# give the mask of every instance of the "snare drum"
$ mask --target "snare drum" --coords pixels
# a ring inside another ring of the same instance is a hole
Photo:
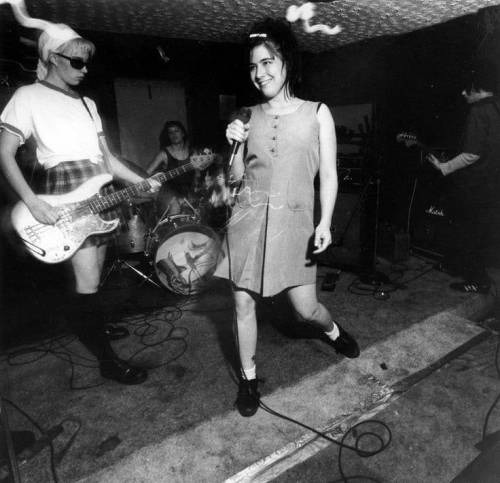
[[[221,243],[219,237],[210,227],[200,224],[196,216],[184,215],[169,216],[157,226],[152,234],[150,243],[147,249],[152,257],[156,274],[160,282],[171,291],[183,295],[198,294],[205,290],[210,284],[214,272],[221,255]]]
[[[117,239],[117,248],[121,254],[132,254],[139,253],[144,251],[148,229],[154,225],[154,207],[152,202],[148,200],[137,202],[135,200],[121,207],[123,221]]]

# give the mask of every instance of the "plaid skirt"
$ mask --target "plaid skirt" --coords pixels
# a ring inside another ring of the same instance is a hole
[[[45,178],[42,182],[41,190],[41,194],[59,195],[73,191],[86,181],[96,175],[108,173],[103,163],[96,164],[88,160],[73,161],[63,162],[45,171]],[[115,243],[120,231],[120,226],[112,232],[104,234],[90,236],[83,244],[81,248],[106,244]],[[110,220],[119,218],[121,223],[123,222],[123,215],[120,209],[112,208],[98,214],[105,220]],[[113,188],[110,184],[103,187],[100,192],[102,196],[114,192]]]

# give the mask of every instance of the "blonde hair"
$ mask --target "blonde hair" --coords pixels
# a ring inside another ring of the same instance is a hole
[[[96,48],[93,42],[89,40],[80,37],[67,41],[54,51],[60,53],[66,52],[69,55],[83,54],[88,56],[90,58],[95,54]]]

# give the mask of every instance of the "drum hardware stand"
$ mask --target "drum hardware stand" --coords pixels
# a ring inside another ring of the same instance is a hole
[[[170,210],[170,206],[167,206],[167,207],[158,219],[158,221],[155,226],[151,232],[154,233],[159,226],[160,226],[163,221],[167,216],[167,215]]]
[[[4,441],[7,448],[8,463],[10,479],[8,480],[14,483],[21,483],[21,481],[18,463],[11,432],[8,420],[6,409],[1,396],[0,397],[0,423],[3,430]]]
[[[194,216],[199,217],[199,213],[192,205],[187,199],[187,198],[184,197],[184,202],[193,212]]]
[[[131,270],[143,279],[142,283],[147,282],[151,284],[156,287],[161,289],[162,287],[152,279],[153,272],[149,275],[140,270],[125,259],[118,256],[113,262],[111,266],[101,280],[100,287],[104,285],[112,273],[117,270],[120,271],[124,268],[130,269]],[[147,256],[145,252],[144,255]]]

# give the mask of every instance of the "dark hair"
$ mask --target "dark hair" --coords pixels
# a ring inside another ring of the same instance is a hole
[[[289,23],[283,19],[277,19],[267,18],[254,24],[249,31],[246,41],[247,60],[253,48],[263,45],[282,59],[286,68],[286,74],[285,83],[286,91],[291,95],[296,95],[298,89],[301,81],[301,58],[298,43]]]
[[[496,66],[490,60],[483,60],[477,62],[470,71],[466,89],[469,93],[473,87],[476,91],[481,89],[488,92],[496,93],[498,90],[498,75]]]
[[[160,148],[171,145],[170,138],[168,132],[169,128],[177,127],[183,132],[184,138],[184,143],[188,142],[187,141],[187,131],[183,124],[179,121],[174,120],[174,121],[166,121],[159,136],[159,140]]]

